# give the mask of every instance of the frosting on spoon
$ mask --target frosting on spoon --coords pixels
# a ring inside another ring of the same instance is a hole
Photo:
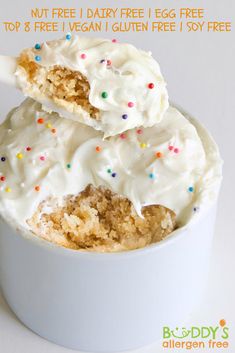
[[[30,67],[36,65],[40,67],[37,77],[30,82],[28,74],[24,67],[18,66],[16,74],[18,84],[26,96],[30,96],[44,105],[46,110],[58,112],[63,117],[82,122],[104,132],[106,136],[112,136],[127,130],[140,126],[149,127],[160,121],[168,107],[168,96],[165,83],[158,64],[149,53],[139,50],[130,44],[114,42],[110,40],[85,37],[70,36],[62,39],[38,44],[32,49],[27,49],[22,52],[31,62]],[[69,104],[61,99],[57,100],[48,97],[42,89],[46,79],[46,72],[57,66],[80,72],[88,80],[90,88],[89,97],[89,103],[99,110],[99,120],[94,119],[80,106]]]

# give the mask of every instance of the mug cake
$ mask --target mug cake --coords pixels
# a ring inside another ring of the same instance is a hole
[[[200,129],[177,109],[169,104],[166,86],[158,64],[150,54],[137,49],[131,45],[108,40],[79,37],[68,35],[62,39],[36,45],[31,49],[23,50],[16,60],[15,78],[18,86],[28,98],[19,107],[12,110],[0,128],[0,153],[1,159],[0,178],[1,182],[0,209],[2,216],[21,229],[26,229],[34,235],[61,246],[78,250],[105,252],[127,251],[143,247],[162,240],[176,229],[186,225],[216,200],[221,180],[221,160],[216,145],[209,143]]]

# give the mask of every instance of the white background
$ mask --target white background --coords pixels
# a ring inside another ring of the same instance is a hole
[[[211,273],[206,295],[200,309],[192,318],[191,325],[216,325],[219,319],[225,318],[230,329],[230,348],[224,351],[231,353],[235,352],[235,283],[234,279],[235,261],[235,223],[234,206],[235,170],[234,166],[235,144],[234,138],[235,122],[235,38],[233,29],[232,33],[121,33],[117,35],[109,33],[103,35],[107,37],[114,37],[121,41],[128,41],[143,49],[152,51],[154,56],[159,62],[168,85],[170,98],[200,120],[209,129],[219,145],[224,162],[224,179],[220,198],[211,268]],[[30,33],[4,33],[2,22],[10,20],[30,20],[30,8],[35,7],[52,7],[52,3],[57,7],[93,7],[97,6],[102,7],[145,7],[175,8],[184,7],[205,7],[207,20],[234,20],[235,14],[235,0],[229,0],[124,0],[115,0],[107,2],[106,0],[68,1],[64,0],[50,1],[23,0],[19,1],[11,0],[6,1],[0,0],[0,54],[9,55],[16,55],[24,47],[31,46],[38,42],[56,38],[56,34],[45,33],[40,34]],[[0,353],[67,353],[71,351],[48,342],[39,337],[27,329],[18,321],[0,296]],[[0,84],[0,120],[3,120],[8,111],[22,101],[22,95],[11,87]],[[142,353],[157,353],[163,351],[158,343],[153,346],[137,352]]]

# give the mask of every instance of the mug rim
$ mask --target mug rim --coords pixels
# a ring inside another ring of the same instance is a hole
[[[28,241],[32,244],[41,248],[46,251],[55,252],[60,256],[69,256],[90,259],[88,260],[96,259],[102,260],[111,259],[124,258],[140,256],[156,251],[156,252],[167,246],[169,246],[173,243],[179,240],[188,234],[188,230],[196,225],[196,224],[207,216],[210,211],[211,213],[215,207],[216,209],[217,199],[203,212],[185,225],[176,229],[167,236],[162,240],[148,245],[144,247],[131,250],[122,251],[114,252],[99,252],[68,248],[49,241],[34,234],[29,230],[24,230],[14,229],[11,224],[1,217],[2,221],[8,225],[16,235],[24,239],[22,240]]]

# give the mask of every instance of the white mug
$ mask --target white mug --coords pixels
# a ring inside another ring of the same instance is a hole
[[[14,312],[23,323],[39,335],[58,344],[77,350],[97,352],[114,352],[132,349],[147,345],[162,338],[163,325],[171,326],[182,325],[199,304],[206,285],[216,212],[216,201],[206,211],[198,215],[194,221],[175,231],[162,241],[142,249],[119,253],[94,253],[68,249],[57,246],[27,232],[23,234],[2,220],[0,224],[0,283],[3,295]],[[214,142],[208,134],[212,147]]]

